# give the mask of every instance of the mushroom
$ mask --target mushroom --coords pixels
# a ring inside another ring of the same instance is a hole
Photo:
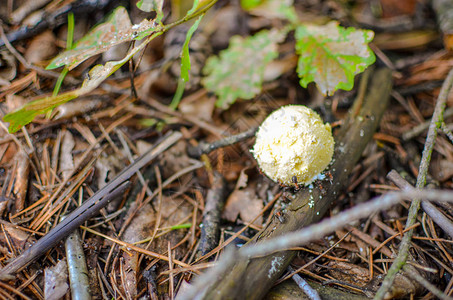
[[[329,164],[332,158],[334,150],[334,141],[329,123],[325,124],[317,113],[308,107],[301,105],[289,105],[284,106],[273,112],[266,118],[257,131],[255,145],[251,151],[257,161],[261,171],[271,179],[284,185],[289,186],[308,185],[316,179]]]

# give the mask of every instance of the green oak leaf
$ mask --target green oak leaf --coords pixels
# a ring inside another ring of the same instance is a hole
[[[332,95],[337,89],[350,90],[353,88],[354,80],[355,75],[364,71],[367,67],[375,62],[375,56],[368,45],[372,40],[374,36],[373,31],[356,29],[351,27],[347,28],[342,27],[334,21],[322,26],[312,25],[301,25],[296,28],[295,36],[296,40],[296,52],[299,56],[297,70],[300,80],[301,86],[307,87],[308,83],[315,82],[321,92],[325,95]]]
[[[278,56],[277,44],[282,41],[286,34],[286,32],[275,30],[263,30],[252,36],[244,38],[239,36],[235,36],[231,38],[229,47],[225,50],[221,51],[219,57],[215,56],[210,57],[207,61],[203,71],[207,76],[203,78],[202,83],[209,91],[213,91],[218,97],[216,104],[219,107],[226,109],[238,99],[236,98],[251,99],[261,91],[265,66]]]

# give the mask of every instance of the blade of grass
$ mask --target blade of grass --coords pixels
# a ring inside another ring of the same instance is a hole
[[[72,49],[73,45],[74,29],[74,15],[72,12],[68,14],[68,20],[67,39],[66,48],[67,50]],[[52,95],[57,96],[63,82],[63,81],[69,70],[67,66],[66,65],[58,78]]]

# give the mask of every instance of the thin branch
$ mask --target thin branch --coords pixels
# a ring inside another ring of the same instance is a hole
[[[426,178],[433,148],[434,146],[437,135],[437,131],[441,125],[448,95],[453,84],[453,69],[451,69],[440,91],[430,125],[423,152],[418,174],[416,186],[418,189],[422,189],[426,183]],[[392,285],[397,274],[405,264],[408,257],[411,239],[413,234],[413,230],[410,230],[405,233],[399,248],[398,255],[395,259],[374,299],[383,299],[385,295]],[[414,199],[409,210],[408,218],[406,224],[406,229],[415,223],[418,211],[420,207],[421,200],[420,196],[415,195]]]
[[[318,292],[309,285],[300,275],[296,274],[294,274],[292,278],[303,292],[304,292],[309,299],[314,300],[321,300],[321,297],[320,297]],[[289,266],[288,269],[289,272],[294,272],[293,268]]]
[[[195,147],[189,147],[188,152],[191,157],[198,158],[203,154],[207,154],[219,148],[229,146],[247,139],[253,137],[257,130],[256,126],[244,132],[240,133],[236,135],[232,135],[220,140],[211,143],[201,142]]]
[[[445,123],[446,122],[442,122],[441,127],[441,128],[445,135],[449,138],[452,143],[453,143],[453,134],[451,130],[449,129]]]

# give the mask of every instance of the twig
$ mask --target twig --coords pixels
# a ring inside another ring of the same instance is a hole
[[[452,143],[453,143],[453,134],[451,130],[449,129],[445,123],[446,122],[442,122],[441,124],[441,128],[445,135],[449,138]]]
[[[292,278],[303,292],[304,292],[309,299],[314,300],[321,300],[321,299],[317,291],[310,286],[300,275],[296,274],[295,273],[292,277]],[[294,270],[293,268],[289,266],[288,271],[292,273]]]
[[[127,181],[106,193],[99,192],[77,209],[75,210],[56,226],[37,242],[17,257],[10,263],[0,270],[0,280],[11,279],[12,275],[26,267],[30,263],[37,259],[62,239],[88,219],[98,213],[101,208],[117,197],[123,194],[125,190],[129,187],[129,182]],[[93,205],[91,200],[95,200]],[[92,205],[84,205],[88,203]]]
[[[340,239],[333,245],[330,247],[325,251],[309,262],[302,266],[296,270],[293,271],[289,274],[277,281],[276,284],[278,284],[286,280],[292,276],[300,272],[305,269],[309,266],[311,265],[321,258],[329,252],[339,244],[347,237],[350,235],[351,231],[349,231]]]
[[[405,141],[407,141],[417,136],[423,132],[425,130],[429,128],[430,122],[427,121],[416,126],[410,130],[404,133],[403,132],[402,139]],[[444,113],[444,119],[453,115],[453,107],[446,109]]]
[[[371,200],[365,203],[358,205],[335,216],[324,220],[316,224],[307,227],[301,230],[268,240],[252,246],[246,246],[240,251],[241,257],[256,257],[279,251],[293,247],[301,246],[309,242],[329,234],[335,230],[343,227],[356,220],[367,217],[375,212],[384,210],[394,205],[400,201],[407,198],[423,197],[432,201],[441,202],[453,202],[453,191],[429,190],[415,190],[401,192],[393,192]]]
[[[214,171],[213,183],[207,194],[206,199],[205,209],[203,213],[203,219],[199,247],[197,251],[197,257],[200,257],[208,253],[217,246],[219,238],[221,213],[223,209],[224,203],[227,196],[227,185],[224,177],[220,174]]]
[[[236,135],[232,135],[220,140],[216,141],[212,143],[201,142],[195,147],[189,147],[188,152],[189,156],[196,158],[202,157],[201,155],[209,153],[219,148],[229,146],[249,138],[254,136],[258,128],[255,127],[243,132]]]
[[[131,164],[133,161],[133,157],[129,147],[126,141],[122,131],[116,128],[115,131],[116,132],[120,142],[122,145],[128,159]],[[146,182],[141,172],[138,170],[136,174],[142,186],[146,187],[146,192],[147,196],[151,196],[153,193]]]
[[[433,148],[434,146],[437,135],[437,130],[440,126],[443,120],[443,113],[445,109],[446,103],[453,81],[453,69],[451,69],[442,87],[439,95],[437,101],[429,128],[428,134],[426,140],[419,169],[416,186],[418,189],[422,189],[426,183],[426,178]],[[406,232],[399,247],[398,255],[395,259],[374,299],[383,299],[388,290],[390,289],[397,274],[404,265],[407,259],[410,246],[410,242],[413,234],[413,230]],[[416,195],[411,204],[406,224],[406,228],[412,226],[415,222],[422,198]]]
[[[423,200],[421,204],[423,209],[433,220],[440,227],[451,237],[453,237],[453,223],[438,209],[431,203]],[[394,170],[392,170],[387,176],[392,182],[402,189],[409,189],[413,188],[405,179],[401,177],[399,173]]]

